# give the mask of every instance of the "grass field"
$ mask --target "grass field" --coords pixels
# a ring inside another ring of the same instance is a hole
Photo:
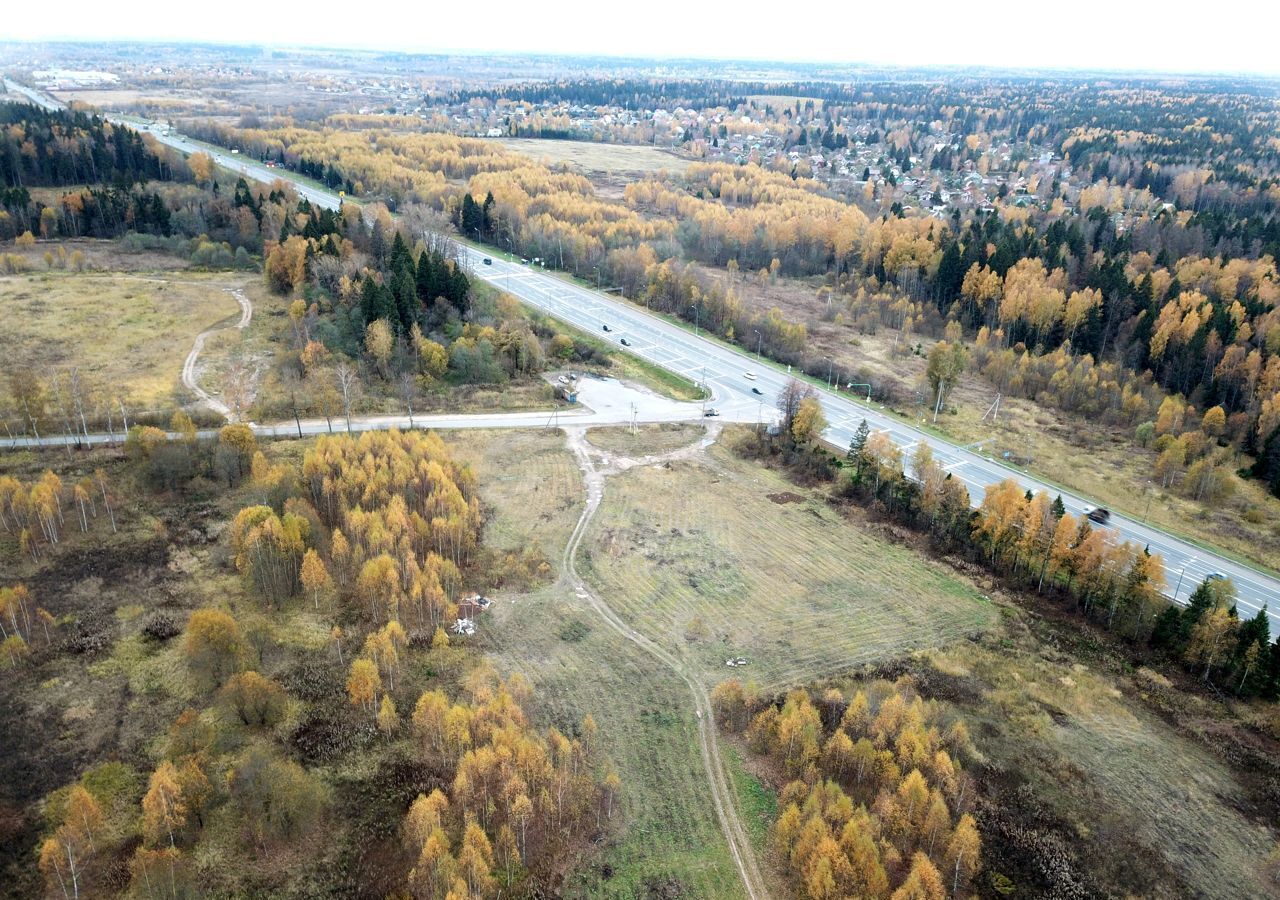
[[[720,679],[728,650],[751,657],[746,675],[772,687],[834,673],[849,666],[987,627],[993,609],[949,573],[835,516],[809,497],[781,506],[766,496],[794,490],[780,477],[713,447],[711,460],[633,469],[607,477],[603,501],[580,552],[579,570],[628,624],[682,651],[711,682]],[[616,836],[572,872],[564,887],[568,896],[642,897],[646,896],[741,897],[742,888],[716,816],[699,753],[693,701],[682,680],[606,626],[583,598],[557,581],[530,593],[499,594],[478,638],[502,671],[521,671],[535,687],[539,723],[571,729],[589,712],[624,785]],[[560,576],[563,548],[582,510],[585,490],[576,464],[556,432],[446,434],[456,453],[476,470],[489,517],[485,542],[500,549],[521,549],[535,540]],[[729,747],[726,762],[734,794],[754,846],[762,849],[774,799]],[[700,426],[675,430],[593,429],[591,444],[633,457],[662,452],[698,440]],[[683,634],[692,609],[704,618],[709,632],[727,636],[686,643]]]
[[[727,657],[747,656],[750,665],[741,672],[768,690],[815,679],[860,664],[983,630],[995,618],[992,606],[943,567],[846,522],[818,497],[800,493],[780,475],[739,460],[716,444],[705,458],[631,469],[608,480],[602,506],[583,545],[581,569],[613,607],[632,626],[681,655],[714,682],[725,675]]]
[[[1013,615],[1004,629],[984,642],[956,644],[924,654],[929,666],[966,687],[959,695],[973,697],[964,710],[977,743],[997,780],[1012,774],[1009,784],[1026,783],[1010,793],[1032,799],[1031,808],[1051,811],[1044,821],[1057,820],[1079,854],[1075,866],[1118,894],[1218,898],[1275,896],[1260,871],[1275,841],[1271,829],[1248,813],[1252,805],[1224,761],[1208,752],[1205,746],[1172,728],[1141,702],[1148,692],[1167,690],[1168,683],[1144,670],[1121,677],[1077,661],[1089,655],[1071,652],[1072,637],[1033,633]],[[1205,721],[1208,735],[1221,726],[1205,701],[1190,696],[1185,722]]]
[[[702,425],[682,423],[639,424],[634,433],[627,427],[600,427],[588,429],[587,438],[592,445],[602,450],[634,457],[665,453],[690,444],[699,439],[706,431]]]
[[[738,898],[741,888],[710,800],[698,749],[692,701],[683,682],[597,620],[595,613],[567,587],[556,583],[527,594],[498,595],[491,615],[487,615],[479,637],[501,671],[523,673],[535,687],[539,723],[573,731],[586,713],[595,717],[606,752],[617,768],[624,785],[615,840],[570,876],[564,891],[571,896],[642,897],[664,885],[679,884],[693,897]],[[472,465],[480,478],[482,498],[489,513],[485,542],[499,549],[519,550],[536,540],[559,575],[562,551],[582,510],[584,496],[581,475],[558,430],[445,434],[455,454]]]
[[[663,170],[679,174],[692,162],[668,151],[646,146],[612,144],[584,141],[505,138],[499,142],[509,150],[552,164],[567,163],[589,176],[593,174],[645,174]]]
[[[786,109],[794,109],[798,103],[802,108],[808,103],[813,103],[817,111],[821,111],[824,104],[823,99],[790,95],[786,96],[780,95],[749,95],[746,99],[759,107],[768,108],[775,111]]]
[[[173,408],[183,393],[180,383],[181,366],[198,332],[239,314],[239,306],[227,289],[244,284],[247,276],[194,274],[137,275],[52,272],[0,278],[0,317],[5,323],[3,346],[8,364],[29,364],[42,373],[76,364],[95,382],[122,393],[134,404],[149,408]]]

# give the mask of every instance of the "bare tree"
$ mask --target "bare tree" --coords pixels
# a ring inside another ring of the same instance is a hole
[[[241,360],[237,359],[230,364],[224,374],[222,396],[234,422],[240,420],[251,401],[252,392],[253,374]]]
[[[351,406],[358,393],[359,387],[358,374],[354,366],[345,360],[341,360],[336,366],[334,372],[337,385],[342,397],[344,414],[346,421],[347,431],[351,432]]]
[[[398,381],[398,388],[402,399],[406,404],[409,420],[410,429],[414,428],[413,413],[413,404],[418,395],[417,380],[411,371],[406,370],[400,374]]]
[[[92,387],[83,376],[78,367],[73,366],[67,373],[67,388],[72,406],[81,426],[81,431],[87,442],[89,435],[85,410],[91,399]]]
[[[117,532],[117,526],[113,511],[110,503],[105,472],[100,468],[95,470],[94,477],[97,485],[102,495],[104,505],[109,515],[110,520],[113,533]]]
[[[66,373],[55,372],[50,382],[52,396],[57,407],[64,424],[64,432],[66,436],[64,447],[69,458],[71,457],[71,446],[72,436],[75,432],[71,416],[71,403]]]

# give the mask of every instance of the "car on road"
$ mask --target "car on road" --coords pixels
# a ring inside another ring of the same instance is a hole
[[[756,380],[757,376],[755,372],[751,371],[744,372],[744,377],[749,380]]]
[[[1222,581],[1227,580],[1228,576],[1221,572],[1214,571],[1207,574],[1205,580],[1208,581]]]
[[[607,332],[611,331],[611,329],[609,325],[605,324],[602,327],[603,331]]]
[[[763,392],[757,387],[752,387],[752,393],[754,394],[763,396]]]
[[[703,414],[706,417],[718,417],[720,414],[718,410],[714,408],[707,408]]]
[[[631,345],[628,339],[624,337],[620,339],[621,345],[626,346],[631,346]]]
[[[1085,507],[1084,512],[1087,518],[1091,521],[1098,524],[1105,524],[1109,521],[1111,514],[1106,508]]]
[[[487,257],[485,257],[482,261],[484,265],[492,265],[492,259]]]

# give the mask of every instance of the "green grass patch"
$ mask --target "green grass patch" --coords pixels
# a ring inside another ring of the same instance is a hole
[[[736,804],[758,859],[763,860],[767,855],[770,830],[776,820],[778,811],[777,793],[747,769],[744,758],[738,747],[721,738],[720,747],[736,798]]]

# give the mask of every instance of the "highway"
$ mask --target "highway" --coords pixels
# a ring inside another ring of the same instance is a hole
[[[698,382],[705,381],[713,392],[713,405],[734,421],[773,420],[772,404],[790,377],[786,372],[746,352],[695,335],[684,328],[627,303],[518,263],[463,246],[460,253],[477,275],[528,304],[588,332],[619,343],[626,337],[630,352]],[[987,487],[1012,477],[1025,489],[1061,496],[1067,511],[1078,517],[1096,503],[1058,488],[969,450],[916,429],[875,405],[863,402],[850,393],[818,388],[829,425],[823,438],[837,448],[846,448],[863,418],[873,431],[886,432],[909,460],[918,446],[929,445],[938,464],[965,484],[975,505],[981,502]],[[1141,522],[1113,514],[1107,525],[1118,536],[1163,557],[1169,598],[1183,602],[1208,574],[1221,572],[1236,583],[1241,618],[1252,616],[1267,603],[1274,634],[1280,633],[1280,582],[1246,566],[1169,535]]]
[[[625,337],[628,352],[708,386],[714,395],[711,403],[728,419],[739,421],[774,421],[773,403],[789,378],[787,372],[742,350],[702,337],[629,303],[518,262],[459,244],[459,256],[474,274],[537,309],[621,347]],[[1096,503],[908,425],[878,406],[865,403],[845,392],[819,389],[829,426],[823,438],[836,447],[846,447],[863,418],[873,431],[886,432],[902,450],[908,462],[917,447],[930,445],[937,463],[965,484],[975,505],[981,502],[986,488],[1011,477],[1025,489],[1061,496],[1067,510],[1078,517]],[[1117,536],[1163,557],[1168,597],[1181,604],[1206,576],[1218,572],[1235,582],[1240,618],[1252,617],[1266,604],[1274,636],[1280,633],[1280,580],[1143,523],[1114,513],[1107,525]],[[266,167],[233,154],[194,143],[159,126],[148,126],[121,119],[121,123],[149,132],[159,141],[185,152],[207,151],[220,166],[267,183],[279,179],[289,180],[313,203],[337,209],[339,196],[299,182],[291,172]],[[9,86],[35,98],[40,96],[9,81]],[[296,433],[292,426],[280,425],[280,433]]]

